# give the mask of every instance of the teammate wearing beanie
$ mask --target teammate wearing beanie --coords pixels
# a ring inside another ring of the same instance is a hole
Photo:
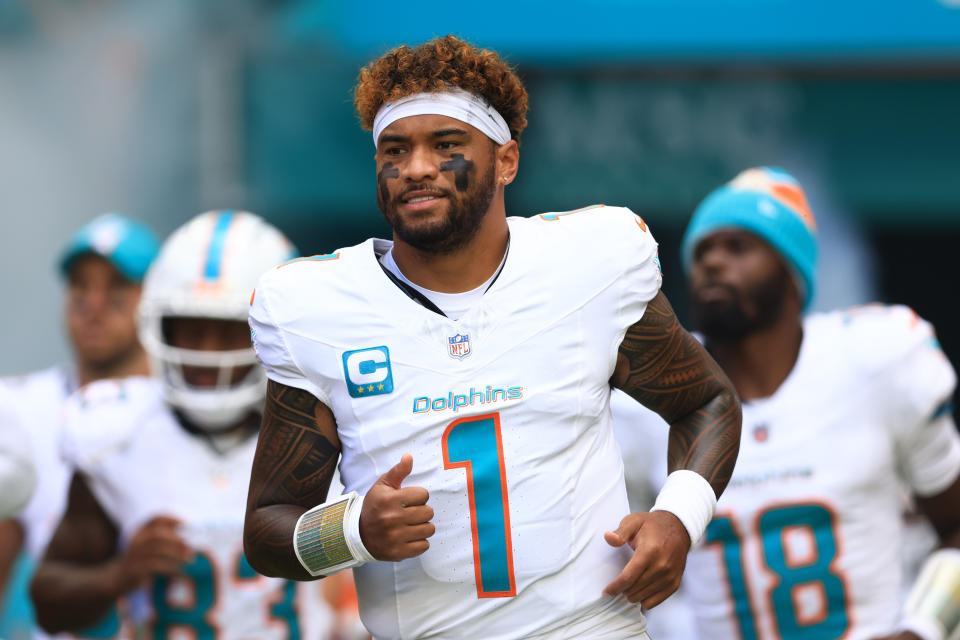
[[[815,220],[800,184],[789,174],[779,168],[762,167],[749,169],[738,175],[734,180],[711,193],[697,208],[683,239],[682,252],[685,269],[689,272],[693,262],[695,248],[703,238],[715,231],[725,228],[739,228],[750,232],[764,240],[779,253],[795,279],[803,308],[808,308],[815,295],[815,270],[818,254]]]
[[[250,487],[244,544],[252,565],[265,574],[308,580],[355,566],[361,617],[375,638],[537,638],[646,639],[641,605],[654,607],[676,589],[690,544],[700,537],[735,461],[740,411],[728,382],[697,341],[681,328],[660,289],[656,246],[645,223],[626,208],[598,206],[525,218],[506,217],[504,192],[519,171],[519,136],[526,123],[526,93],[516,74],[496,54],[448,36],[411,48],[394,49],[362,70],[354,100],[363,125],[374,133],[378,204],[393,229],[393,242],[378,239],[272,270],[261,279],[249,313],[254,342],[269,379],[265,414]],[[670,475],[651,512],[629,513],[620,454],[613,437],[609,408],[611,387],[620,388],[655,409],[671,423]],[[346,497],[323,502],[339,453]]]
[[[737,468],[700,545],[690,553],[684,583],[696,615],[700,638],[713,640],[906,639],[942,640],[959,635],[960,561],[956,550],[941,550],[932,554],[905,607],[899,602],[902,488],[908,487],[947,547],[960,543],[960,441],[949,408],[956,375],[935,340],[933,328],[906,307],[882,305],[802,316],[814,295],[817,246],[814,220],[799,184],[781,169],[757,168],[746,171],[708,196],[694,213],[682,245],[695,315],[706,346],[732,380],[743,403],[743,433]]]

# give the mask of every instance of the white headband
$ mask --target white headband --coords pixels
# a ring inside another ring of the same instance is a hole
[[[383,105],[378,112],[373,123],[373,138],[375,147],[383,130],[398,119],[418,115],[441,115],[453,118],[475,127],[498,144],[504,144],[511,139],[509,128],[502,116],[481,97],[457,87],[451,86],[445,91],[417,93]]]

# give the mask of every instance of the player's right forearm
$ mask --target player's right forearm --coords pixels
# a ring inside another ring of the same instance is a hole
[[[106,563],[94,565],[79,565],[66,562],[48,561],[42,562],[32,580],[30,592],[34,605],[38,624],[47,632],[54,633],[69,631],[75,632],[92,627],[105,617],[124,591],[120,565],[116,559]]]
[[[244,530],[244,554],[251,566],[258,572],[266,576],[305,581],[318,579],[309,574],[297,559],[293,546],[294,532],[297,521],[307,510],[294,505],[268,505],[249,511],[246,520]]]
[[[262,423],[252,469],[244,531],[244,551],[250,565],[263,575],[299,580],[315,580],[300,563],[294,550],[294,532],[299,518],[311,508],[325,502],[340,450],[335,420],[329,408],[310,393],[269,380]]]

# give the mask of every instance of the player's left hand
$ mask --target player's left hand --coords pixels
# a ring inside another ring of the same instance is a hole
[[[679,587],[690,545],[690,537],[682,523],[674,514],[664,511],[633,513],[626,516],[615,531],[603,534],[607,543],[616,548],[628,543],[634,551],[633,556],[618,577],[605,587],[603,594],[611,597],[623,593],[632,604],[639,602],[644,608],[649,609],[661,603]]]

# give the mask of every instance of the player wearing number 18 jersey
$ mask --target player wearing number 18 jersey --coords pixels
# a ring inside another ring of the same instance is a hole
[[[948,409],[956,378],[928,323],[904,306],[876,306],[799,317],[812,295],[816,243],[812,217],[798,183],[780,169],[750,169],[708,197],[693,216],[684,244],[695,311],[707,346],[732,378],[743,400],[743,436],[738,464],[701,545],[691,553],[684,582],[704,640],[910,639],[941,640],[957,629],[956,603],[960,597],[960,576],[950,551],[931,555],[939,574],[935,589],[918,582],[914,603],[901,610],[902,486],[909,487],[947,545],[960,543],[960,439]]]
[[[307,579],[355,565],[362,620],[377,638],[647,638],[638,602],[654,606],[676,588],[691,540],[698,539],[735,460],[740,411],[727,382],[699,344],[681,328],[661,293],[655,242],[643,221],[627,209],[599,206],[526,218],[506,218],[503,190],[516,173],[527,96],[513,72],[495,55],[450,37],[390,52],[363,71],[356,99],[362,120],[375,131],[379,206],[394,229],[393,242],[378,240],[279,267],[261,278],[249,312],[254,344],[271,380],[252,481],[244,541],[252,564],[266,574]],[[642,398],[671,422],[671,480],[653,513],[629,514],[620,456],[612,432],[609,403],[612,384]],[[351,496],[346,502],[322,503],[340,449],[342,480]]]

